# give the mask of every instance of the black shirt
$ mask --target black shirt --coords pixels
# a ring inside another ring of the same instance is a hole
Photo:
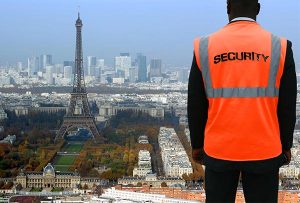
[[[287,44],[286,58],[283,73],[280,84],[278,104],[277,112],[280,130],[281,141],[283,150],[288,150],[292,147],[293,141],[293,135],[296,119],[296,108],[297,84],[294,59],[292,49],[292,44],[289,40]],[[188,94],[188,119],[190,132],[191,144],[193,149],[202,149],[204,144],[204,133],[208,115],[208,109],[209,103],[205,91],[202,74],[197,64],[194,53],[194,57],[189,77]],[[234,169],[246,170],[254,172],[260,172],[273,169],[282,165],[285,161],[283,154],[279,156],[271,159],[259,161],[248,161],[242,162],[221,160],[210,157],[208,155],[204,155],[204,165],[210,168],[214,168],[215,170]]]

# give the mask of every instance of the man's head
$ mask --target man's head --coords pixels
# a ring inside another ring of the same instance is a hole
[[[258,1],[259,0],[227,0],[227,11],[229,18],[229,20],[231,20],[237,17],[248,17],[256,20],[256,16],[259,14],[260,10],[260,5]]]

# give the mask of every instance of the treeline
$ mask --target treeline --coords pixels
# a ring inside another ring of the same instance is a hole
[[[29,111],[28,115],[23,115],[17,116],[14,111],[6,111],[8,118],[1,124],[3,125],[5,129],[9,129],[13,128],[22,131],[26,131],[30,130],[34,128],[41,129],[55,129],[60,125],[65,114],[65,112],[64,111],[60,111],[56,113],[49,113],[43,112]]]
[[[57,128],[61,118],[62,120],[64,112],[60,112],[57,114],[51,114],[39,112],[31,112],[26,116],[18,116],[12,111],[7,111],[8,118],[0,124],[4,126],[4,132],[0,133],[0,138],[2,139],[9,134],[12,135],[16,135],[16,141],[12,144],[0,144],[0,177],[14,177],[20,172],[20,168],[26,171],[41,171],[45,165],[52,160],[56,153],[61,147],[62,143],[54,144],[55,132],[52,130]]]

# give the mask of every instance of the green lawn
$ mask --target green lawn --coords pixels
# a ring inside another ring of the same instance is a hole
[[[69,167],[73,164],[76,158],[76,156],[58,156],[54,164],[55,170],[58,171],[66,172],[69,171]]]
[[[75,144],[68,144],[64,147],[62,151],[71,152],[75,152],[79,153],[82,149],[83,147],[83,145],[78,143],[79,144],[73,143]]]
[[[56,171],[65,172],[69,172],[69,167],[71,166],[67,165],[56,165],[54,166]]]
[[[56,161],[55,164],[56,165],[72,165],[76,157],[76,156],[71,155],[67,155],[65,156],[58,156]]]
[[[56,171],[58,171],[67,172],[69,168],[74,162],[76,158],[76,156],[71,155],[67,155],[65,156],[59,156],[57,157],[55,162],[54,165]]]

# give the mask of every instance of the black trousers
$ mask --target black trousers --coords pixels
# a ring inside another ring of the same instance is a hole
[[[206,201],[208,203],[234,203],[236,196],[237,188],[239,181],[240,173],[242,178],[242,182],[245,199],[247,203],[274,203],[278,202],[279,169],[274,170],[262,173],[255,173],[238,170],[231,170],[217,171],[206,167],[205,172],[205,179]]]

